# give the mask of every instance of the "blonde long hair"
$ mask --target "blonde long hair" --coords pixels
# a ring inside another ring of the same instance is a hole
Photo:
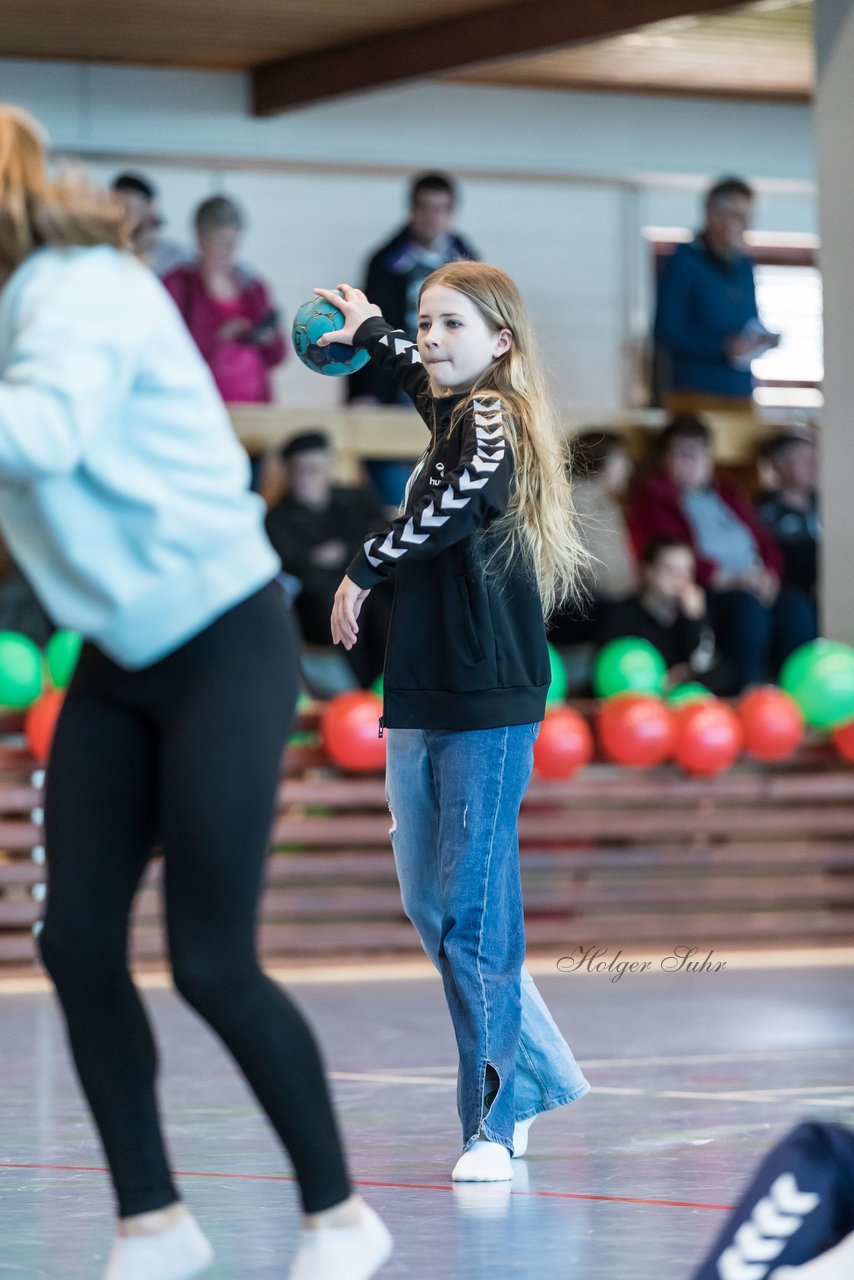
[[[130,248],[130,224],[123,205],[113,194],[93,188],[81,176],[69,174],[54,182],[48,180],[45,147],[40,126],[32,117],[14,107],[0,104],[0,287],[23,261],[39,247],[106,244],[121,248]]]
[[[583,595],[582,573],[590,558],[583,544],[571,492],[569,444],[549,401],[526,307],[513,280],[498,267],[461,260],[439,268],[424,281],[421,294],[434,285],[451,288],[470,299],[492,331],[511,330],[512,346],[482,373],[452,417],[452,431],[475,397],[492,392],[505,404],[512,427],[515,477],[509,509],[497,524],[498,540],[488,564],[524,556],[534,571],[546,619],[571,598]]]

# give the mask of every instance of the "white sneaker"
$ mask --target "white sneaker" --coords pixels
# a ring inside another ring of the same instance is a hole
[[[512,1180],[513,1175],[510,1153],[503,1145],[482,1139],[477,1139],[468,1150],[463,1153],[452,1172],[452,1181],[457,1182],[498,1182]]]
[[[525,1156],[528,1148],[530,1129],[537,1116],[521,1121],[517,1122],[514,1127],[513,1140],[513,1148],[512,1159],[519,1159]]]
[[[391,1256],[393,1249],[392,1237],[380,1218],[369,1206],[364,1205],[361,1222],[354,1225],[301,1231],[298,1250],[289,1274],[289,1280],[370,1280]]]
[[[207,1269],[214,1259],[214,1251],[192,1215],[187,1214],[175,1225],[164,1232],[149,1236],[117,1237],[110,1253],[104,1280],[193,1280]]]

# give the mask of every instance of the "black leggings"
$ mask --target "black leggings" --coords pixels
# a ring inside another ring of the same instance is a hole
[[[155,1096],[157,1054],[149,1023],[127,967],[128,921],[132,900],[157,840],[164,850],[166,915],[170,955],[177,989],[219,1035],[236,1060],[291,1157],[306,1212],[320,1212],[348,1198],[351,1188],[318,1048],[301,1012],[257,964],[254,933],[282,753],[293,716],[296,693],[295,632],[278,587],[273,584],[231,609],[189,642],[149,668],[129,672],[86,644],[59,720],[49,766],[45,818],[50,893],[40,948],[62,1003],[76,1067],[103,1142],[123,1217],[159,1209],[178,1199],[165,1151]]]

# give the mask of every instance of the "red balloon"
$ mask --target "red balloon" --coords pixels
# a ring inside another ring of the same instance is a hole
[[[657,697],[646,695],[627,695],[608,699],[602,707],[599,718],[599,737],[603,752],[608,759],[624,765],[643,768],[660,764],[673,755],[676,743],[676,721],[673,712]]]
[[[41,764],[45,764],[49,757],[56,725],[63,703],[65,695],[65,689],[53,689],[44,694],[28,711],[25,718],[25,731],[29,747],[33,755]]]
[[[757,759],[765,761],[779,761],[788,758],[800,744],[804,735],[804,719],[799,707],[792,697],[784,691],[774,686],[754,688],[742,698],[738,708],[744,733],[744,747],[747,753]]]
[[[345,770],[355,772],[373,772],[383,767],[386,755],[385,738],[379,738],[379,719],[382,714],[382,700],[370,692],[358,690],[337,695],[330,701],[322,715],[321,732],[324,749],[331,760]]]
[[[742,746],[743,733],[739,717],[723,701],[711,699],[704,702],[691,703],[680,709],[677,715],[677,732],[676,761],[689,773],[705,776],[711,776],[722,772],[733,764]]]
[[[568,707],[563,707],[548,714],[542,724],[534,749],[534,767],[540,776],[551,779],[568,779],[591,760],[593,752],[593,738],[587,722],[579,713]]]
[[[831,736],[839,754],[849,762],[854,763],[854,720],[834,729]]]

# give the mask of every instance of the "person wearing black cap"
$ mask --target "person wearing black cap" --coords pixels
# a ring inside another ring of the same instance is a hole
[[[285,469],[285,494],[269,509],[266,523],[267,533],[282,562],[285,573],[301,583],[294,605],[306,647],[334,655],[329,620],[335,595],[343,571],[371,531],[382,527],[385,521],[382,508],[371,490],[333,485],[334,456],[327,435],[315,430],[300,434],[286,443],[279,454]],[[358,646],[345,655],[357,682],[366,688],[382,672],[392,593],[373,592],[362,620],[364,647]]]
[[[157,207],[157,191],[152,181],[147,176],[137,172],[125,171],[116,176],[111,185],[113,190],[121,199],[133,224],[132,239],[134,249],[148,264],[158,277],[162,277],[188,258],[187,251],[175,242],[160,237],[159,233],[164,221]]]

